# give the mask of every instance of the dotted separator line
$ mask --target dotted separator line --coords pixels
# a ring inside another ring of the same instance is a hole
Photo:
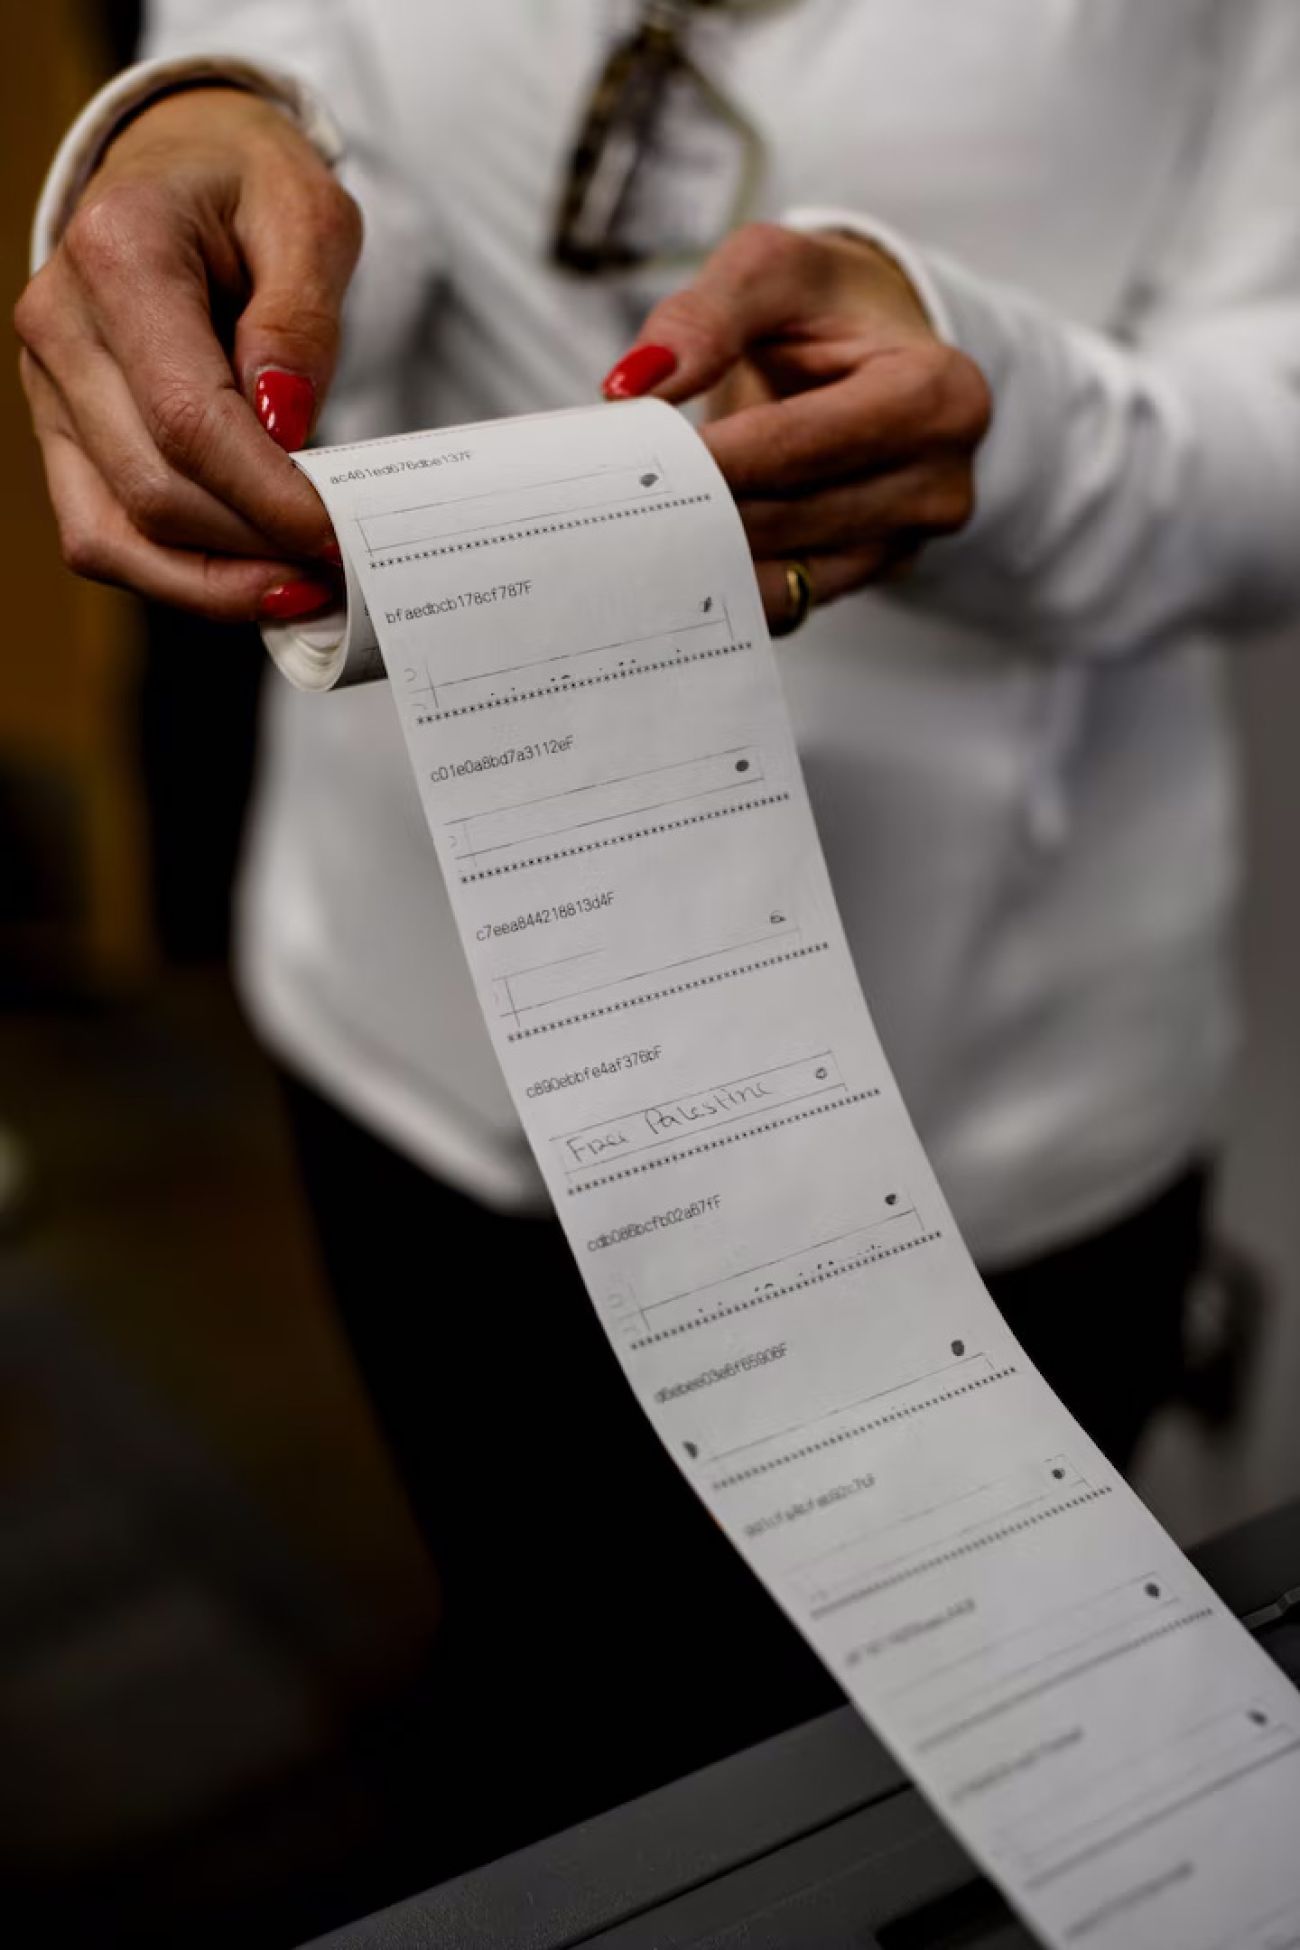
[[[903,1405],[761,1462],[733,1472],[710,1486],[715,1493],[731,1488],[780,1468],[962,1396],[991,1385],[1019,1371],[1015,1364],[1009,1364],[986,1375],[938,1392],[919,1401]]]
[[[624,508],[532,524],[475,538],[414,550],[382,560],[372,560],[370,566],[377,572],[414,562],[447,557],[456,554],[558,533],[700,504],[712,500],[712,494],[704,492],[695,495],[674,497]]]
[[[581,677],[560,677],[545,685],[499,698],[495,697],[470,704],[435,710],[422,707],[415,712],[415,722],[421,725],[448,721],[477,713],[573,692],[580,689],[679,668],[689,664],[712,660],[751,650],[753,641],[749,639],[704,650],[686,652],[652,662]]]
[[[550,1022],[510,1032],[506,1040],[511,1043],[526,1040],[618,1013],[640,1006],[827,951],[830,943],[823,941],[757,959],[734,968],[694,977],[654,990],[590,1008]]]
[[[891,1246],[878,1246],[829,1269],[813,1272],[780,1286],[670,1327],[658,1330],[630,1343],[630,1351],[636,1351],[690,1332],[728,1317],[783,1298],[932,1242],[941,1237],[940,1231],[935,1230]]]
[[[954,1547],[827,1602],[813,1610],[812,1617],[820,1619],[846,1607],[910,1580],[944,1564],[978,1551],[1063,1513],[1109,1495],[1112,1485],[1101,1485],[1007,1524],[978,1538]]]
[[[568,1187],[568,1197],[579,1197],[611,1184],[774,1131],[780,1128],[851,1106],[880,1095],[879,1089],[874,1087],[847,1095],[832,1102],[811,1106],[742,1130],[720,1133],[714,1138],[605,1174],[582,1185]]]
[[[787,790],[750,799],[739,805],[717,808],[672,820],[658,822],[648,826],[563,848],[515,862],[474,871],[460,876],[460,884],[464,886],[556,861],[647,838],[787,802],[791,795]]]
[[[1100,1652],[1060,1673],[1045,1679],[939,1730],[918,1743],[918,1751],[929,1751],[1007,1711],[1072,1679],[1102,1666],[1125,1654],[1213,1616],[1213,1607],[1207,1605],[1173,1620],[1167,1621],[1133,1638]]]

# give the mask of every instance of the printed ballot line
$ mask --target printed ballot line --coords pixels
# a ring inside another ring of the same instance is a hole
[[[926,1499],[836,1543],[793,1568],[814,1617],[859,1601],[864,1589],[873,1591],[878,1580],[912,1564],[923,1555],[974,1539],[1012,1517],[1068,1505],[1079,1490],[1093,1488],[1064,1455],[1020,1466],[1001,1479],[973,1486],[965,1484],[932,1502]]]
[[[627,992],[633,983],[663,983],[751,971],[756,958],[760,961],[802,946],[799,930],[778,925],[744,937],[730,946],[707,946],[695,954],[679,955],[666,963],[646,962],[638,956],[639,966],[627,968],[628,944],[594,947],[517,968],[494,982],[493,997],[498,1013],[519,1021],[549,1007],[622,991],[620,1006],[629,1007],[637,998]],[[549,1022],[534,1026],[530,1033],[538,1033],[553,1025]]]
[[[880,1430],[936,1410],[1017,1374],[1015,1363],[996,1368],[986,1354],[962,1357],[913,1378],[834,1407],[815,1417],[780,1428],[723,1451],[711,1459],[727,1464],[726,1472],[712,1480],[709,1487],[715,1496],[773,1472],[793,1467],[827,1451],[863,1441]]]
[[[611,1346],[667,1449],[755,1573],[1042,1942],[1079,1950],[1267,1950],[1300,1920],[1300,1714],[1294,1690],[1232,1618],[1038,1376],[981,1286],[890,1076],[850,961],[815,830],[740,522],[710,456],[682,417],[654,402],[412,434],[296,457],[329,506],[345,557],[350,616],[268,640],[294,678],[318,689],[386,666],[419,793],[493,1044]]]
[[[602,780],[547,797],[517,800],[503,807],[449,823],[448,844],[460,862],[475,863],[570,832],[592,834],[609,829],[620,820],[668,808],[695,807],[764,786],[762,754],[751,748],[740,748]]]
[[[698,605],[699,614],[675,628],[579,648],[553,649],[547,642],[528,646],[530,654],[501,667],[469,671],[435,681],[430,658],[404,664],[396,679],[397,693],[414,708],[414,724],[434,723],[531,702],[566,691],[585,689],[747,652],[753,645],[733,640],[727,620],[706,596]],[[460,608],[465,592],[445,599],[442,614]]]
[[[369,555],[441,541],[450,536],[497,534],[526,523],[667,496],[672,490],[661,464],[649,454],[638,463],[531,481],[500,483],[475,496],[448,495],[411,503],[357,523]]]
[[[681,1142],[683,1137],[745,1123],[785,1106],[833,1098],[847,1091],[830,1051],[821,1051],[810,1057],[676,1095],[571,1132],[552,1141],[559,1167],[569,1176],[608,1166],[610,1162]]]

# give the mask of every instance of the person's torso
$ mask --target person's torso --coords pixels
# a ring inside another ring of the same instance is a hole
[[[1017,1247],[1024,1162],[1036,1154],[1096,1169],[1064,1124],[1107,1116],[1126,1092],[1155,1086],[1173,1061],[1143,1009],[1110,1004],[1149,954],[1151,981],[1183,980],[1182,1002],[1208,1049],[1230,862],[1229,799],[1215,674],[1194,646],[1142,667],[1079,676],[1044,654],[867,594],[827,609],[782,654],[783,672],[819,824],[855,956],[890,1056],[959,1211],[996,1257]],[[764,161],[750,215],[811,203],[855,207],[1101,330],[1120,325],[1170,224],[1207,102],[1218,6],[1195,0],[794,0],[718,13],[692,32],[695,61],[759,135]],[[356,10],[392,110],[384,140],[424,206],[442,268],[440,293],[404,356],[418,361],[402,410],[444,424],[589,400],[649,304],[684,274],[662,270],[614,280],[574,278],[548,262],[557,200],[576,125],[610,44],[636,14],[630,0],[390,4]],[[295,964],[364,1052],[404,1066],[412,1094],[513,1146],[520,1141],[472,999],[404,764],[390,703],[379,688],[362,698],[280,699],[253,920],[271,956],[286,887],[312,916]],[[333,437],[380,432],[386,387],[372,344],[392,359],[400,308],[418,316],[409,266],[364,264]],[[1176,911],[1154,940],[1142,907],[1154,872]],[[1067,943],[1088,941],[1090,986],[1078,988]],[[1146,723],[1178,725],[1178,741],[1142,746]],[[1160,1146],[1160,1110],[1130,1145]],[[1175,1089],[1164,1121],[1192,1114]],[[1099,1058],[1096,1040],[1115,1030],[1114,1051]],[[1084,1208],[1066,1183],[1059,1208]]]

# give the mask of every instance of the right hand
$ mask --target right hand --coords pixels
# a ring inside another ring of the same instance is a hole
[[[215,619],[235,621],[310,614],[332,600],[332,531],[320,499],[282,449],[301,444],[333,374],[340,308],[362,241],[359,211],[305,137],[277,107],[246,92],[213,86],[165,97],[127,124],[95,171],[51,259],[28,285],[16,308],[22,372],[67,564],[76,572]]]

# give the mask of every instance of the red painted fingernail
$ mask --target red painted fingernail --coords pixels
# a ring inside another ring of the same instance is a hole
[[[255,409],[266,431],[287,452],[296,451],[304,445],[310,431],[315,403],[315,389],[308,378],[275,369],[267,369],[258,376],[255,388]]]
[[[674,372],[678,363],[677,355],[669,348],[659,345],[645,345],[633,349],[615,364],[602,382],[602,391],[606,399],[615,400],[636,398],[648,392]]]
[[[328,583],[316,579],[301,578],[273,587],[264,593],[259,605],[259,618],[269,621],[287,621],[299,619],[316,613],[333,604],[337,599],[335,589]]]
[[[339,569],[343,568],[343,559],[341,549],[336,540],[331,540],[323,546],[320,552],[322,558]]]

